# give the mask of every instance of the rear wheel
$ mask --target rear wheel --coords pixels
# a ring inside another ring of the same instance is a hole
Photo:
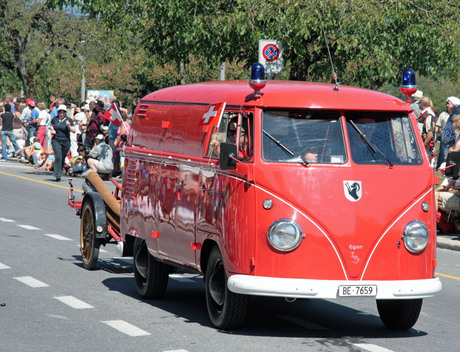
[[[227,278],[223,261],[222,256],[218,248],[214,248],[211,252],[208,261],[205,278],[206,300],[208,312],[211,321],[214,326],[222,330],[238,328],[244,320],[247,304],[247,296],[236,294],[227,289]]]
[[[147,299],[155,299],[163,296],[167,287],[169,276],[169,266],[156,260],[149,252],[146,244],[144,240],[136,237],[134,244],[133,251],[133,266],[136,285],[137,290],[140,296]]]
[[[91,200],[86,200],[82,207],[81,225],[80,232],[80,248],[82,256],[82,260],[85,268],[91,270],[95,268],[98,258],[101,241],[99,238],[96,238],[96,229],[95,220],[94,205]]]
[[[408,300],[377,300],[377,306],[380,317],[385,326],[391,329],[406,330],[411,328],[415,325],[420,313],[423,299],[410,299]]]

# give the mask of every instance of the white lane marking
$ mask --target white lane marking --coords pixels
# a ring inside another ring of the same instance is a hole
[[[31,287],[36,288],[44,287],[48,287],[49,285],[38,280],[32,277],[28,276],[23,276],[25,277],[17,277],[13,278]]]
[[[10,267],[4,264],[0,263],[0,270],[6,269],[10,269]]]
[[[29,225],[16,225],[19,227],[29,230],[40,230],[39,228]]]
[[[48,317],[62,320],[70,320],[69,318],[64,316],[51,314],[47,314]]]
[[[134,337],[151,335],[151,334],[133,325],[122,320],[112,320],[110,321],[102,321],[102,323],[106,324],[115,329],[127,335]]]
[[[373,352],[392,352],[394,351],[372,344],[352,344],[355,346],[362,349]]]
[[[0,216],[0,221],[5,222],[16,222],[13,220],[9,219],[1,217]]]
[[[181,349],[179,350],[174,350],[162,351],[165,352],[189,352],[186,350]]]
[[[58,297],[54,297],[54,298],[71,307],[75,309],[87,309],[94,308],[93,306],[86,303],[72,296],[62,296]]]
[[[55,234],[46,234],[44,235],[58,240],[65,241],[72,241],[72,239],[59,235]]]

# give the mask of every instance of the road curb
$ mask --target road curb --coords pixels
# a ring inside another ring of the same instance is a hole
[[[460,240],[459,236],[455,234],[456,235],[449,235],[437,236],[437,248],[447,249],[451,250],[460,251]]]

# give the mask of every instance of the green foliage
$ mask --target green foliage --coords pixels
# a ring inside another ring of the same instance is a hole
[[[116,89],[127,101],[140,90],[136,78],[137,73],[144,64],[139,57],[149,57],[135,45],[137,40],[132,33],[109,29],[101,22],[83,15],[74,9],[57,10],[44,1],[38,2],[30,2],[22,0],[14,0],[4,1],[0,0],[0,13],[4,14],[0,20],[5,29],[5,41],[0,42],[2,53],[0,60],[0,68],[2,88],[2,95],[9,93],[19,96],[22,87],[26,97],[31,97],[39,101],[48,101],[48,97],[53,94],[79,104],[81,95],[80,86],[83,68],[86,72],[87,89]]]
[[[438,104],[445,100],[449,80],[457,83],[459,75],[459,13],[454,0],[355,0],[351,1],[335,0],[105,0],[47,0],[36,2],[21,0],[0,0],[0,10],[15,7],[18,16],[10,24],[24,39],[27,33],[32,32],[32,40],[24,59],[28,81],[33,80],[37,96],[46,96],[50,93],[59,92],[78,102],[82,63],[86,69],[87,88],[116,89],[117,95],[126,97],[145,94],[155,89],[176,84],[218,79],[219,65],[225,61],[227,78],[247,78],[250,65],[258,60],[258,39],[277,39],[283,41],[285,71],[278,79],[331,81],[331,64],[328,54],[330,49],[333,63],[342,84],[394,91],[394,95],[400,96],[398,88],[401,72],[409,66],[423,77],[438,77],[429,83],[436,91],[421,88]],[[7,89],[17,90],[17,80],[7,85],[17,61],[10,46],[0,61],[1,82],[5,82]],[[37,68],[37,60],[49,47],[54,48]],[[30,25],[38,7],[46,16],[38,17],[33,26]],[[42,18],[54,18],[47,22]],[[454,82],[451,91],[455,92]]]
[[[215,69],[222,61],[241,62],[248,66],[257,61],[258,39],[273,38],[283,41],[285,50],[284,57],[292,79],[330,81],[331,67],[324,35],[327,37],[334,64],[342,82],[373,88],[381,87],[386,81],[395,84],[404,68],[410,67],[424,75],[439,75],[457,77],[459,57],[458,43],[459,31],[458,27],[459,15],[453,1],[425,0],[421,1],[377,0],[356,0],[347,2],[336,0],[302,2],[295,0],[151,0],[139,1],[96,0],[92,1],[60,1],[80,6],[81,10],[108,23],[114,28],[128,28],[143,36],[142,45],[157,63],[188,64],[193,57],[207,62],[209,69]]]
[[[33,2],[22,0],[1,0],[0,5],[0,22],[4,31],[4,53],[2,67],[16,74],[16,80],[20,81],[25,94],[34,98],[37,97],[35,86],[35,78],[49,60],[61,60],[65,66],[68,59],[74,58],[80,54],[80,44],[88,39],[86,21],[81,17],[65,11],[50,10],[46,5],[46,1]]]

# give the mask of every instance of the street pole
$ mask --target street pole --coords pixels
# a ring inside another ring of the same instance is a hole
[[[220,80],[224,81],[225,79],[225,62],[223,62],[220,67]]]
[[[85,70],[83,64],[82,66],[82,71],[81,88],[81,102],[84,102],[86,99],[86,95],[85,78]]]

